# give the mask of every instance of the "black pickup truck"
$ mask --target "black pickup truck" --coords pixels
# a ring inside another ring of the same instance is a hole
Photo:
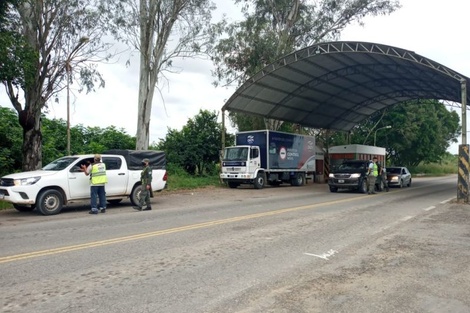
[[[329,188],[331,192],[336,192],[340,189],[344,189],[357,190],[362,193],[367,193],[367,175],[368,167],[371,161],[367,160],[349,160],[345,161],[335,169],[329,174],[328,182]],[[384,188],[384,183],[380,180],[376,180],[375,190],[382,191]]]

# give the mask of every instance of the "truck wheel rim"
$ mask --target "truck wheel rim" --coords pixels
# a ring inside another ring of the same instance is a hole
[[[49,211],[54,210],[57,208],[58,201],[56,197],[51,196],[47,198],[46,198],[44,202],[44,205],[45,209]]]

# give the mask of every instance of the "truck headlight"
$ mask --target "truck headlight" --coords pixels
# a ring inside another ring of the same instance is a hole
[[[358,173],[354,173],[353,175],[352,173],[350,177],[353,178],[358,178],[362,175]]]
[[[334,178],[334,174],[332,173],[330,173],[329,176],[329,178]]]
[[[41,177],[39,176],[35,177],[31,177],[19,179],[15,179],[14,181],[14,185],[17,186],[21,186],[32,185],[39,181]]]

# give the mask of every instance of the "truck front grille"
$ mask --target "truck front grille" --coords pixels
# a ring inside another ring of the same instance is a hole
[[[346,179],[350,178],[351,174],[335,174],[335,176],[334,174],[335,178],[340,179]]]
[[[8,187],[9,186],[14,186],[14,180],[12,179],[5,179],[5,178],[0,180],[0,186]]]

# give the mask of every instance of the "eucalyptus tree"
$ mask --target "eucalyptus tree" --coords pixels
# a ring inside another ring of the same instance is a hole
[[[256,0],[234,0],[238,4],[242,4],[243,20],[226,25],[223,29],[227,36],[216,45],[212,57],[215,67],[213,74],[216,80],[215,84],[224,85],[240,85],[267,65],[285,55],[313,44],[338,39],[342,31],[348,25],[355,22],[361,24],[364,17],[390,14],[400,7],[398,0]],[[266,128],[279,128],[283,122],[273,121],[267,121]]]
[[[149,144],[150,119],[155,90],[159,88],[165,77],[165,72],[173,70],[173,61],[177,58],[190,58],[203,53],[213,37],[210,31],[211,23],[211,12],[216,8],[210,0],[122,0],[114,1],[102,0],[101,4],[110,14],[107,18],[110,23],[116,26],[114,34],[117,39],[128,44],[140,54],[138,107],[136,145],[136,150],[147,149]]]
[[[42,167],[42,152],[41,113],[47,110],[47,102],[56,99],[57,95],[75,81],[81,86],[79,90],[93,91],[96,86],[104,86],[104,82],[97,70],[97,63],[110,55],[106,52],[110,46],[102,41],[105,31],[100,20],[102,13],[92,0],[19,0],[11,6],[5,22],[6,27],[15,34],[15,38],[22,39],[12,42],[8,47],[6,53],[2,55],[12,67],[1,70],[0,77],[13,107],[18,112],[19,122],[23,130],[23,142],[22,146],[23,162],[23,170],[33,170]]]

